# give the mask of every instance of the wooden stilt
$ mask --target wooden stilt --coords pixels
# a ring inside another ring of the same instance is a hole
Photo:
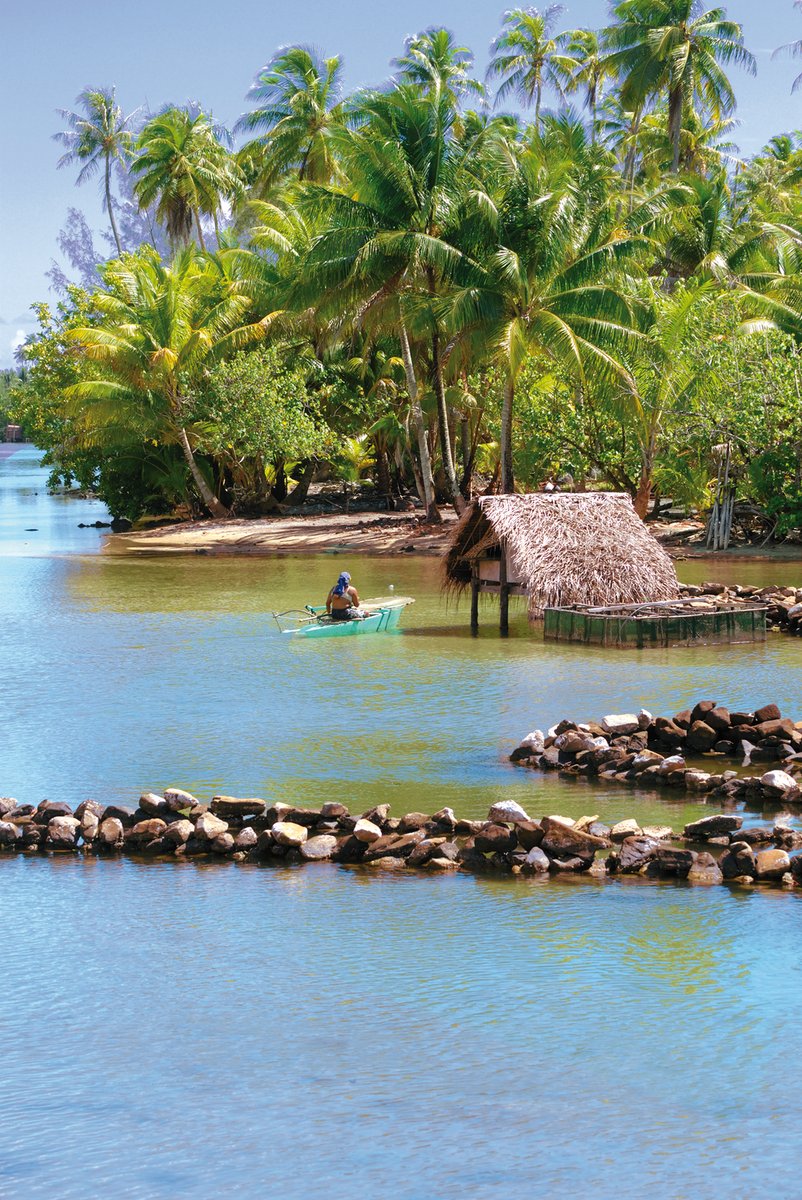
[[[509,631],[509,595],[510,591],[507,579],[507,572],[506,551],[502,544],[502,554],[500,564],[499,582],[500,584],[499,592],[500,604],[500,625],[499,627],[501,636],[507,636]]]
[[[480,586],[479,581],[478,568],[474,565],[472,569],[471,592],[471,600],[470,623],[471,632],[475,637],[478,633],[479,623],[479,596]]]

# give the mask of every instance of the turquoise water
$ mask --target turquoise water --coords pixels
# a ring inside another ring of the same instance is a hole
[[[613,1189],[619,1196],[712,1197],[730,1180],[744,1193],[797,1195],[796,1104],[788,1068],[802,1047],[795,1015],[800,988],[799,896],[645,884],[378,876],[322,865],[297,870],[2,858],[0,868],[5,921],[0,1196],[253,1197],[535,1197]],[[509,642],[498,640],[490,608],[479,640],[467,636],[467,610],[445,608],[434,563],[418,560],[123,558],[102,555],[103,531],[76,527],[104,514],[90,502],[48,497],[29,448],[0,461],[0,646],[3,692],[0,792],[22,800],[134,800],[141,790],[178,783],[205,797],[218,790],[309,803],[340,798],[357,810],[388,799],[394,813],[452,805],[460,815],[482,815],[497,797],[515,797],[534,814],[590,812],[680,824],[705,810],[698,804],[569,784],[510,768],[505,756],[523,733],[569,714],[596,716],[640,704],[670,712],[703,695],[739,706],[774,700],[798,715],[798,641],[773,639],[764,647],[618,655],[542,644],[519,613]],[[299,644],[272,631],[267,613],[317,599],[346,564],[364,596],[394,590],[417,596],[400,635]]]

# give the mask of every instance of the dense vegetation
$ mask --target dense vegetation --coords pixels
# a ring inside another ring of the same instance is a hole
[[[731,445],[740,495],[767,508],[781,532],[802,524],[802,422],[798,353],[802,328],[802,137],[781,133],[752,161],[740,161],[731,140],[736,99],[730,72],[756,69],[737,23],[690,0],[620,0],[604,30],[560,29],[561,7],[509,11],[493,44],[486,83],[474,77],[471,54],[441,28],[409,38],[385,87],[343,95],[341,62],[300,46],[284,48],[259,71],[233,138],[197,107],[124,114],[112,89],[87,89],[64,119],[62,164],[101,178],[115,257],[97,263],[81,236],[71,238],[80,275],[56,307],[39,306],[39,332],[22,351],[26,377],[14,386],[10,409],[47,453],[56,475],[96,489],[116,514],[261,512],[303,501],[313,478],[370,479],[390,504],[412,490],[435,521],[440,503],[462,507],[476,481],[508,491],[569,475],[575,485],[629,489],[642,516],[662,493],[696,507],[709,503],[724,444]]]

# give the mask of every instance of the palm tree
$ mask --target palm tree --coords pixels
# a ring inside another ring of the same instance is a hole
[[[602,97],[606,81],[614,76],[614,72],[609,59],[603,51],[599,35],[595,30],[576,29],[560,34],[556,41],[562,52],[555,60],[555,64],[563,78],[563,89],[566,94],[571,94],[581,89],[585,94],[585,105],[591,116],[591,128],[594,141],[597,133],[597,110]]]
[[[235,124],[235,131],[259,134],[258,138],[243,148],[243,155],[255,157],[258,188],[264,190],[281,177],[293,172],[301,180],[326,184],[337,175],[337,167],[332,148],[332,132],[342,121],[341,90],[342,63],[338,55],[324,60],[313,48],[297,45],[282,49],[258,74],[246,98],[256,105],[254,111],[242,115]]]
[[[224,262],[211,256],[200,256],[194,247],[186,246],[167,267],[151,247],[107,265],[102,272],[105,286],[92,296],[97,322],[70,330],[69,337],[86,357],[98,364],[102,377],[67,388],[68,399],[76,402],[75,419],[87,440],[102,440],[103,430],[111,423],[124,422],[147,440],[180,445],[202,502],[213,516],[224,517],[229,513],[211,489],[195,457],[187,427],[188,389],[212,363],[264,337],[270,321],[242,324],[252,302],[247,289],[229,273]]]
[[[618,22],[605,30],[602,35],[609,49],[609,67],[622,78],[620,97],[624,108],[637,112],[649,99],[666,93],[668,102],[668,127],[672,148],[672,172],[679,173],[683,114],[697,96],[714,116],[727,115],[735,109],[736,101],[732,86],[721,64],[742,66],[753,74],[757,71],[754,56],[744,47],[742,26],[726,18],[725,10],[718,7],[703,12],[699,0],[623,0],[612,10]]]
[[[586,202],[586,184],[578,174],[549,190],[547,172],[534,147],[511,162],[502,192],[496,199],[498,218],[495,249],[477,259],[471,278],[455,290],[448,304],[453,335],[471,340],[480,359],[490,353],[503,373],[504,385],[501,424],[501,490],[514,491],[512,446],[514,401],[517,379],[525,360],[535,353],[566,364],[583,380],[586,374],[615,379],[619,387],[632,385],[614,352],[629,342],[635,322],[631,306],[614,280],[614,271],[644,249],[644,239],[631,234],[627,225],[618,223],[611,205],[607,214]],[[634,230],[645,221],[638,211],[629,223]]]
[[[799,58],[802,54],[802,38],[793,42],[785,44],[777,48],[772,55],[773,59],[782,54],[787,53],[794,58]],[[802,84],[802,72],[794,80],[792,86],[792,93],[797,91]],[[794,7],[802,12],[802,0],[794,0]]]
[[[505,12],[503,20],[504,28],[491,44],[491,58],[486,78],[502,80],[495,98],[497,105],[512,94],[525,107],[535,106],[535,126],[539,125],[543,91],[544,87],[551,86],[561,95],[564,72],[558,65],[559,41],[552,36],[555,20],[565,11],[562,5],[552,4],[541,13],[537,8],[520,8]]]
[[[235,163],[218,137],[211,120],[205,113],[171,106],[149,120],[142,130],[137,143],[137,154],[130,169],[139,176],[134,189],[140,207],[147,208],[155,202],[157,217],[164,225],[173,246],[189,244],[194,224],[201,250],[206,250],[200,215],[212,216],[215,221],[222,202],[236,195],[241,185],[241,177]]]
[[[76,104],[82,106],[83,113],[62,109],[56,110],[68,125],[68,129],[54,134],[53,138],[68,148],[57,163],[59,168],[76,164],[82,165],[76,181],[80,184],[98,171],[102,160],[104,173],[104,198],[118,255],[122,255],[123,250],[114,215],[111,193],[111,168],[114,161],[126,164],[133,150],[134,136],[130,127],[139,109],[125,115],[116,101],[115,88],[86,88],[76,99]]]
[[[397,82],[417,84],[427,94],[445,94],[455,109],[466,96],[473,95],[483,101],[485,94],[483,84],[471,77],[470,72],[473,66],[473,54],[465,47],[456,45],[452,34],[444,28],[433,28],[406,39],[404,54],[395,61]]]

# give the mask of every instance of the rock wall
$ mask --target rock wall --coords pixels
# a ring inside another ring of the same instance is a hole
[[[790,889],[802,886],[802,854],[787,853],[802,846],[802,833],[785,824],[744,829],[742,815],[721,813],[687,825],[679,836],[668,826],[641,826],[632,818],[609,827],[593,815],[574,820],[557,814],[534,819],[512,800],[493,805],[484,821],[459,820],[449,807],[430,816],[419,812],[391,818],[388,805],[381,805],[357,817],[339,803],[326,803],[318,809],[300,809],[266,800],[217,796],[207,805],[184,790],[171,788],[162,795],[144,793],[136,809],[86,800],[73,811],[65,804],[45,800],[36,807],[0,797],[0,854],[115,856],[123,854],[154,861],[213,860],[276,866],[327,862],[364,870],[492,873],[549,878],[580,874],[598,882],[617,875],[685,881],[698,884],[768,884]],[[552,745],[536,753],[543,755],[563,733],[547,735]]]
[[[682,597],[697,600],[696,608],[700,611],[712,611],[723,608],[751,607],[757,604],[766,606],[767,627],[771,630],[778,631],[794,636],[802,636],[802,589],[772,585],[764,587],[741,585],[727,585],[711,582],[706,582],[700,585],[681,585],[680,592]]]

